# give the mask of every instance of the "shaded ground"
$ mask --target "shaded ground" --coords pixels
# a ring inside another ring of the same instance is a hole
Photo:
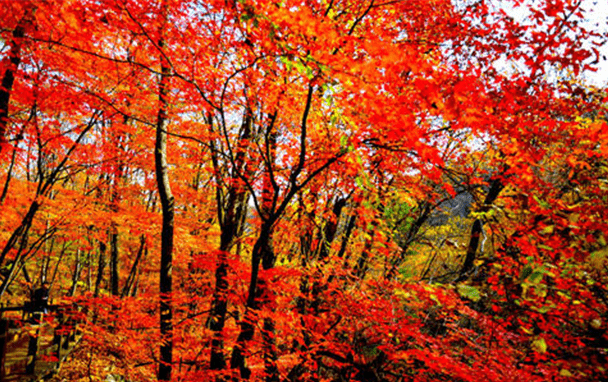
[[[69,346],[66,346],[65,337],[62,341],[63,345],[58,353],[58,346],[54,342],[55,333],[59,333],[54,326],[47,322],[40,325],[33,325],[29,324],[21,328],[11,328],[8,333],[9,339],[7,346],[5,365],[5,378],[2,380],[7,382],[26,381],[37,381],[53,373],[59,366],[58,359],[64,360],[66,355],[72,350],[74,344],[78,342],[79,338],[74,341],[69,342]],[[28,352],[31,336],[37,336],[38,344],[34,373],[28,374],[26,370],[28,363],[32,357],[28,356]]]

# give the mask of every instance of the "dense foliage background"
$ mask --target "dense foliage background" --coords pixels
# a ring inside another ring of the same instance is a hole
[[[22,305],[45,280],[50,283],[53,302],[75,302],[85,311],[84,338],[57,378],[72,381],[102,381],[109,375],[127,380],[221,381],[229,378],[274,381],[587,381],[607,379],[608,334],[608,136],[605,89],[591,87],[582,79],[602,58],[598,49],[608,37],[584,19],[589,15],[578,0],[501,1],[502,9],[485,1],[282,0],[184,1],[73,0],[75,1],[2,1],[0,117],[0,302],[10,306]],[[508,14],[512,9],[525,11],[516,20]]]

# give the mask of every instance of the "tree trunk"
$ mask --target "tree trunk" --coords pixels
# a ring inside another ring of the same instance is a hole
[[[264,252],[268,250],[271,230],[271,226],[267,220],[263,225],[257,240],[254,245],[252,253],[252,269],[245,314],[240,324],[240,332],[233,350],[231,357],[231,369],[239,369],[241,378],[246,379],[250,379],[251,371],[246,365],[246,348],[247,344],[253,337],[255,333],[255,325],[257,320],[258,300],[257,298],[260,293],[258,286],[260,281],[259,276],[260,266],[263,257],[267,257]]]
[[[354,268],[354,272],[358,278],[363,279],[367,272],[369,266],[368,262],[370,253],[373,245],[373,241],[375,240],[375,232],[376,226],[375,222],[372,226],[371,232],[368,238],[366,239],[363,250],[360,255]]]
[[[415,222],[411,225],[407,233],[406,239],[402,246],[399,254],[391,263],[390,268],[385,274],[386,279],[392,280],[396,275],[399,268],[405,259],[409,248],[418,234],[423,225],[427,220],[430,215],[432,209],[430,203],[425,203],[418,217]]]
[[[218,263],[215,274],[216,283],[213,298],[210,325],[210,329],[214,332],[211,347],[210,369],[215,370],[225,369],[226,364],[224,353],[223,331],[226,319],[228,283],[227,279],[228,271],[227,254],[240,231],[240,225],[243,221],[243,216],[246,212],[246,191],[235,173],[244,171],[244,150],[251,135],[252,122],[248,111],[242,125],[240,138],[234,165],[237,169],[233,173],[228,192],[228,199],[225,207],[222,198],[218,198],[218,211],[221,230],[220,243],[218,254]]]
[[[324,261],[329,255],[330,247],[335,237],[337,230],[339,220],[343,209],[346,204],[347,198],[341,197],[336,200],[332,209],[333,215],[329,222],[325,223],[324,231],[319,256],[319,261]]]
[[[33,201],[30,206],[28,211],[22,220],[21,224],[13,232],[11,236],[7,242],[0,255],[0,266],[4,265],[4,262],[9,251],[14,248],[17,243],[23,236],[27,236],[35,215],[40,207],[40,203]]]
[[[264,344],[264,363],[266,379],[266,382],[280,382],[277,364],[278,357],[276,353],[275,342],[275,326],[274,321],[270,318],[264,318],[263,323],[262,335]]]
[[[470,239],[465,258],[462,268],[456,281],[457,282],[465,280],[468,276],[473,267],[483,228],[483,221],[479,218],[474,221],[471,231]],[[480,210],[482,212],[486,212],[490,210],[491,206],[495,201],[502,190],[504,186],[500,179],[494,178],[491,184],[490,189],[487,194],[483,205]]]
[[[94,293],[94,297],[98,297],[100,292],[101,282],[103,281],[103,277],[105,269],[106,262],[105,257],[105,252],[107,247],[105,243],[99,240],[99,251],[98,264],[97,275],[95,283]]]
[[[239,368],[242,379],[249,379],[251,372],[246,365],[245,350],[247,344],[253,337],[255,333],[255,325],[257,320],[258,300],[259,296],[268,295],[267,291],[268,285],[267,280],[261,279],[259,274],[260,263],[265,270],[273,268],[275,263],[275,256],[272,246],[273,227],[277,217],[275,213],[273,204],[274,198],[270,168],[273,164],[276,145],[277,133],[272,132],[272,122],[268,130],[266,145],[267,143],[266,159],[268,168],[265,173],[261,198],[261,204],[259,212],[262,222],[259,235],[253,248],[251,261],[252,269],[245,315],[241,323],[241,330],[232,353],[231,364],[232,369]],[[265,367],[267,373],[267,380],[274,381],[276,370],[270,364],[273,356],[267,352],[272,352],[272,348],[265,346]],[[267,333],[265,340],[266,345],[273,341],[268,338],[273,338],[274,333]],[[272,323],[264,324],[274,328]]]
[[[167,153],[167,113],[168,103],[167,99],[169,91],[167,87],[170,70],[168,62],[162,56],[161,61],[161,74],[159,84],[159,107],[156,127],[155,158],[155,168],[158,190],[162,208],[161,256],[160,273],[160,331],[161,335],[160,352],[160,362],[158,376],[159,381],[171,381],[172,368],[173,334],[172,316],[173,312],[172,293],[172,265],[174,230],[174,198],[171,191],[168,174]],[[164,28],[168,20],[167,4],[161,3],[161,10],[161,36],[157,46],[162,50],[165,46]]]
[[[356,213],[352,213],[347,224],[347,226],[344,234],[342,240],[340,248],[337,255],[338,258],[344,258],[352,232],[355,226],[357,216]],[[346,260],[348,260],[348,256],[347,255]]]
[[[124,297],[129,296],[132,289],[133,288],[138,271],[138,267],[142,257],[145,251],[146,245],[146,240],[145,235],[142,234],[140,237],[140,245],[129,274],[126,281],[122,291],[121,296]]]
[[[82,268],[81,251],[82,250],[78,249],[76,255],[76,260],[74,270],[72,277],[72,285],[68,294],[69,298],[74,296],[77,289],[78,282],[80,278],[80,275]]]
[[[272,248],[272,238],[275,223],[282,215],[289,202],[304,185],[311,179],[313,174],[300,184],[298,184],[298,177],[302,172],[306,163],[307,120],[311,108],[314,87],[311,83],[309,86],[301,124],[299,160],[292,170],[289,179],[289,185],[280,204],[277,203],[280,192],[280,187],[275,180],[273,169],[276,156],[276,147],[278,139],[278,133],[274,127],[277,114],[270,115],[270,122],[265,132],[265,152],[261,152],[266,167],[264,176],[259,214],[262,222],[258,237],[253,247],[251,259],[251,275],[246,306],[245,316],[240,324],[241,329],[232,353],[231,362],[231,369],[239,369],[241,378],[250,379],[251,371],[246,364],[246,348],[254,335],[257,322],[257,312],[260,308],[261,303],[268,303],[272,291],[269,281],[260,276],[260,264],[264,270],[269,270],[275,266],[276,257]],[[275,381],[278,376],[276,365],[272,365],[272,359],[276,357],[272,346],[265,346],[266,381]],[[337,158],[327,162],[313,173],[318,173],[335,161]],[[274,332],[268,332],[267,335],[274,337]]]
[[[324,228],[323,238],[320,244],[319,261],[316,268],[315,275],[315,280],[312,289],[312,298],[311,307],[315,314],[318,314],[321,304],[321,292],[325,289],[325,285],[321,282],[324,272],[324,268],[328,261],[330,247],[333,241],[334,240],[342,210],[346,204],[347,198],[339,198],[336,201],[332,209],[333,216],[326,224]]]
[[[15,145],[12,152],[10,164],[8,169],[6,178],[2,192],[0,196],[0,206],[2,203],[3,205],[5,200],[8,193],[9,186],[12,175],[15,162],[16,156],[17,147]],[[1,143],[0,145],[0,151],[1,149]]]
[[[109,238],[110,244],[110,259],[111,281],[111,292],[113,296],[118,296],[120,293],[119,282],[119,245],[118,247],[119,237],[118,226],[115,222],[111,222]],[[122,179],[124,175],[124,170],[125,166],[122,155],[120,155],[117,162],[113,176],[111,187],[111,194],[110,207],[113,213],[117,214],[119,211],[119,207],[121,198],[120,187]],[[121,142],[121,134],[119,131],[118,136],[114,135],[112,137],[113,142],[117,147],[122,148]],[[124,116],[123,121],[124,125],[128,123],[128,117]]]
[[[29,230],[31,226],[34,215],[40,206],[39,202],[33,201],[28,212],[22,221],[21,225],[13,233],[13,234],[6,245],[2,253],[0,264],[2,264],[8,251],[14,247],[19,240],[19,245],[17,253],[13,261],[10,269],[0,288],[0,298],[4,295],[19,264],[22,261],[23,253],[28,243]]]
[[[12,38],[9,43],[9,52],[7,58],[8,62],[4,63],[5,71],[4,71],[0,88],[0,153],[7,139],[6,138],[8,122],[8,113],[10,102],[11,93],[12,93],[15,75],[21,62],[21,54],[25,30],[33,21],[33,16],[36,8],[32,4],[28,2],[25,6],[24,14],[17,25],[12,34]]]
[[[111,279],[111,291],[112,295],[117,296],[119,295],[119,280],[118,257],[118,235],[116,226],[113,225],[110,229],[109,242],[110,240],[110,261]]]
[[[231,363],[231,369],[239,368],[242,379],[249,379],[251,372],[245,363],[246,358],[245,349],[248,343],[253,337],[255,333],[255,326],[257,319],[257,311],[263,306],[270,303],[272,293],[270,282],[264,276],[260,276],[260,263],[265,271],[274,268],[276,257],[272,245],[272,238],[275,222],[278,216],[274,210],[274,195],[270,169],[267,169],[264,178],[261,200],[260,216],[262,220],[259,236],[253,248],[252,257],[252,270],[245,315],[241,323],[241,330],[232,354]],[[270,330],[263,332],[266,381],[271,382],[278,381],[278,369],[276,365],[277,358],[274,347],[274,324],[270,318],[265,318],[264,327]],[[272,166],[275,154],[277,136],[275,132],[269,131],[267,143],[267,165]]]

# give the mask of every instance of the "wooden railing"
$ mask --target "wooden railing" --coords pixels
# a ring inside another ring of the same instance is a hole
[[[77,305],[51,305],[45,308],[45,312],[31,312],[28,307],[0,307],[0,381],[36,380],[57,370],[74,344],[78,339],[78,324],[82,319],[82,314]],[[16,317],[4,318],[4,312],[22,312],[21,319]]]

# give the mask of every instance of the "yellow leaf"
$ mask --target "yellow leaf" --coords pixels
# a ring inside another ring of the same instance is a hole
[[[554,231],[554,226],[552,225],[550,226],[548,226],[542,229],[540,232],[541,235],[549,235],[553,233]]]
[[[569,372],[569,371],[565,369],[561,369],[559,373],[560,376],[567,377],[572,377],[573,375],[573,374]]]
[[[535,340],[534,340],[532,344],[533,349],[537,352],[540,353],[545,353],[547,350],[547,345],[544,339],[543,338],[539,338]]]

